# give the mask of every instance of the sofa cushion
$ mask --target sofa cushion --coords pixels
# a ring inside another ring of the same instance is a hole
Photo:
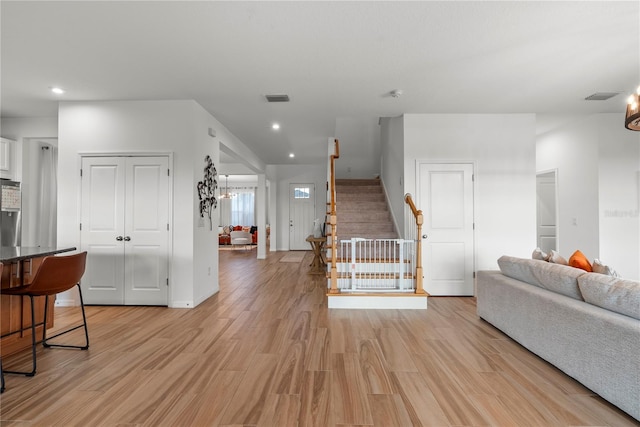
[[[504,275],[512,278],[579,300],[583,300],[578,284],[578,277],[586,273],[582,270],[560,264],[549,263],[541,260],[527,259],[508,256],[503,256],[497,261],[501,271]]]
[[[578,277],[578,284],[585,301],[593,305],[635,318],[640,320],[640,282],[624,279],[596,273],[588,273]]]
[[[580,250],[576,250],[571,256],[569,260],[569,265],[575,268],[579,268],[588,272],[593,272],[591,264],[584,254]]]

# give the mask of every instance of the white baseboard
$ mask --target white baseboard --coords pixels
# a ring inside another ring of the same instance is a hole
[[[328,295],[328,308],[345,309],[414,309],[427,310],[427,297],[407,296],[391,296],[387,297],[383,296],[357,295],[335,295],[337,296]]]
[[[174,301],[170,303],[169,308],[192,308],[195,306],[193,301]]]
[[[79,306],[79,302],[78,304],[74,299],[61,299],[57,298],[55,301],[54,306],[59,307],[70,307]]]

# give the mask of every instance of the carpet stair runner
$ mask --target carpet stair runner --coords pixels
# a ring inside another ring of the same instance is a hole
[[[394,239],[398,238],[385,197],[380,179],[336,179],[336,197],[338,233],[338,240],[346,240],[355,237],[370,239]]]

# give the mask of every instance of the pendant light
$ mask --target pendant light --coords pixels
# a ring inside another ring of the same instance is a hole
[[[229,190],[228,182],[228,178],[229,174],[225,175],[226,179],[226,189],[225,193],[220,196],[221,199],[230,199],[236,196],[236,194],[234,193],[230,193]]]

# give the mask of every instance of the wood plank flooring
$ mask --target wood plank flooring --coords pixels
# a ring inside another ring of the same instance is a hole
[[[193,309],[171,309],[159,307],[87,307],[91,345],[90,350],[38,349],[38,372],[34,378],[6,374],[7,390],[0,398],[1,426],[59,425],[64,426],[377,426],[639,426],[639,423],[531,353],[477,317],[474,298],[430,298],[427,311],[378,310],[328,310],[324,276],[309,275],[310,251],[301,263],[279,262],[286,252],[269,253],[267,260],[256,260],[253,251],[221,251],[220,293]],[[56,328],[73,321],[80,314],[77,308],[56,308]],[[29,352],[3,359],[5,369],[29,362]]]

